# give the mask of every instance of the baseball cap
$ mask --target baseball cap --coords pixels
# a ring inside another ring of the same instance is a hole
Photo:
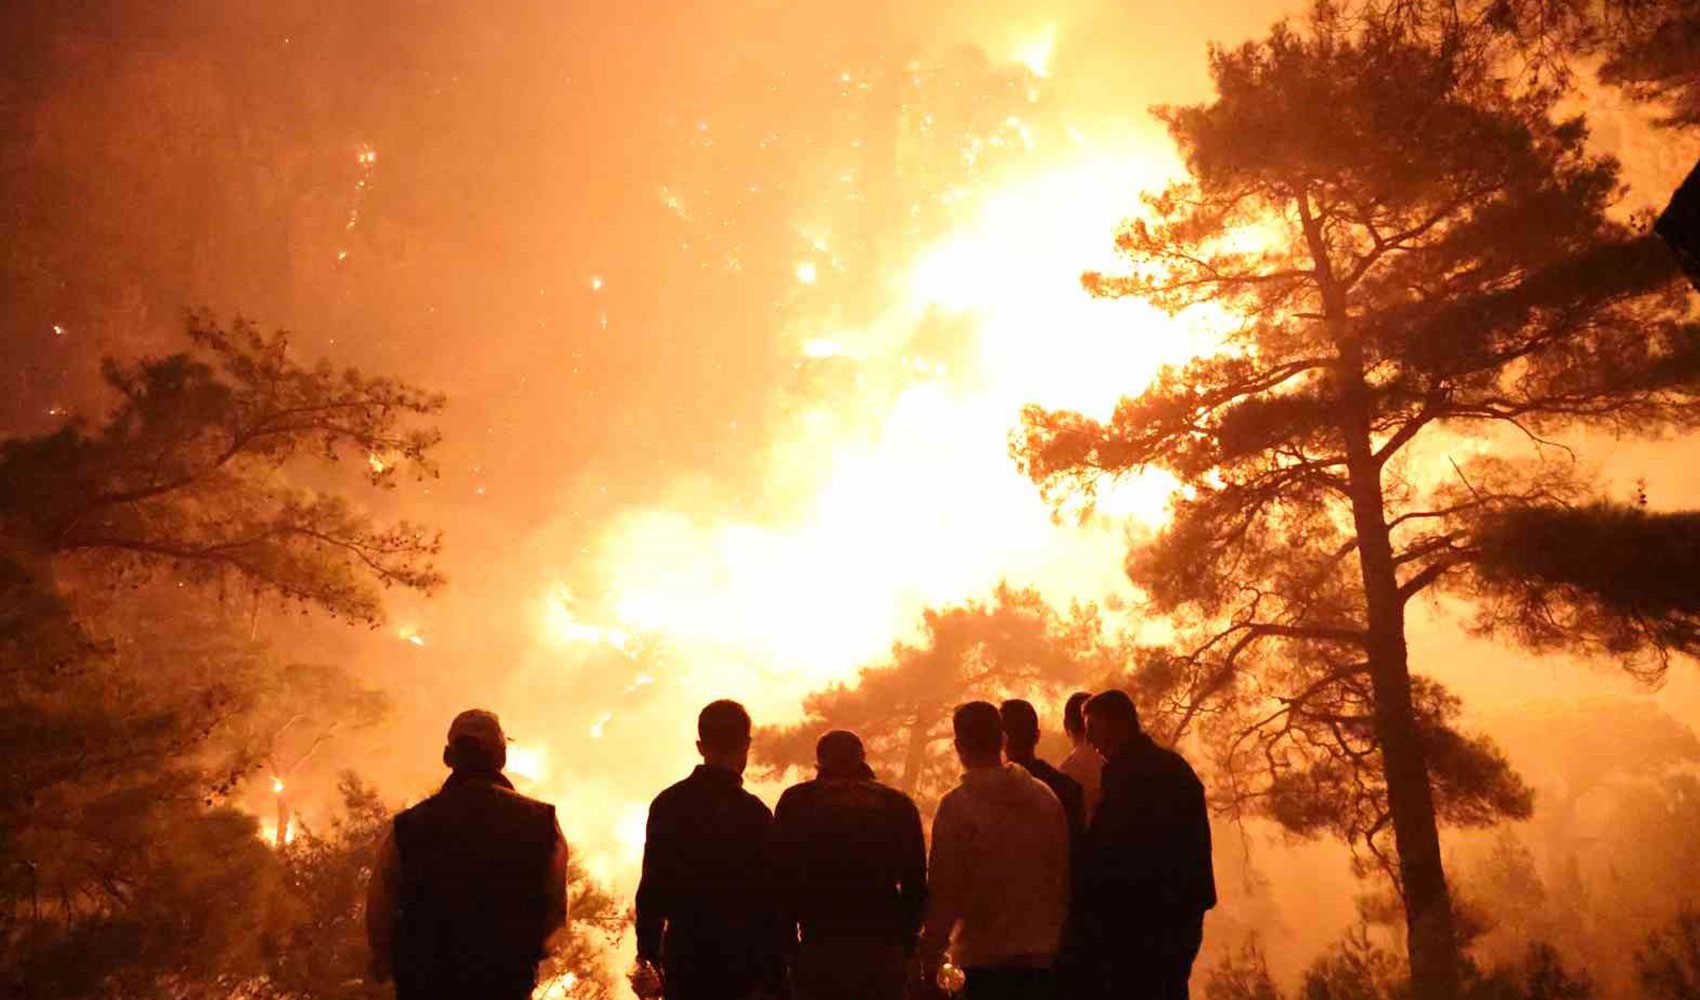
[[[450,725],[447,741],[451,744],[460,741],[478,746],[493,752],[504,749],[507,741],[498,718],[494,713],[481,709],[471,709],[458,714]]]

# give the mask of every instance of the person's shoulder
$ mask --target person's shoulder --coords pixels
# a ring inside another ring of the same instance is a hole
[[[900,789],[874,780],[870,780],[865,783],[881,801],[893,807],[914,808],[915,804],[911,796]]]
[[[735,791],[739,805],[753,816],[758,815],[768,820],[773,819],[773,811],[765,802],[753,793],[740,786]]]
[[[546,801],[528,796],[513,789],[497,785],[492,787],[499,797],[509,802],[516,808],[538,816],[554,816],[556,809],[554,804]]]
[[[810,779],[795,784],[785,789],[781,794],[775,809],[776,813],[806,806],[816,797],[818,786],[816,780]]]
[[[1188,781],[1192,783],[1200,783],[1196,771],[1187,759],[1179,752],[1173,748],[1159,746],[1160,755],[1164,768],[1176,778]]]
[[[663,811],[677,806],[680,802],[691,794],[692,784],[691,778],[687,776],[666,787],[651,800],[651,811]]]
[[[1035,762],[1037,766],[1037,772],[1049,785],[1056,786],[1079,793],[1082,789],[1081,783],[1064,771],[1038,758]]]
[[[1044,800],[1056,803],[1057,795],[1040,775],[1020,764],[1010,764],[1007,771],[1011,776],[1008,780],[1012,781],[1026,798],[1034,803]]]

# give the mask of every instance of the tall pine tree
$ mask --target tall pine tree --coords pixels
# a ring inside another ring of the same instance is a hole
[[[1413,985],[1423,1000],[1453,1000],[1460,990],[1459,944],[1437,830],[1449,794],[1440,757],[1458,745],[1433,738],[1449,697],[1410,671],[1405,608],[1418,594],[1466,574],[1477,554],[1476,532],[1507,511],[1579,500],[1591,486],[1561,449],[1496,447],[1580,425],[1648,432],[1694,420],[1700,337],[1680,320],[1686,292],[1666,251],[1607,216],[1619,188],[1615,163],[1587,151],[1585,122],[1556,117],[1555,92],[1517,90],[1495,75],[1486,47],[1456,32],[1421,34],[1320,6],[1302,30],[1278,26],[1266,40],[1212,53],[1215,101],[1161,112],[1191,171],[1118,233],[1128,272],[1085,279],[1095,295],[1140,297],[1174,312],[1209,304],[1240,318],[1221,352],[1165,372],[1105,422],[1029,407],[1014,449],[1024,469],[1055,503],[1089,501],[1097,481],[1146,467],[1165,468],[1182,482],[1169,527],[1130,556],[1129,573],[1158,611],[1174,615],[1196,633],[1167,664],[1198,719],[1226,700],[1323,733],[1357,729],[1366,738],[1339,742],[1344,762],[1372,777],[1368,838],[1392,831],[1394,873],[1406,907]],[[1515,811],[1516,787],[1478,801]],[[1278,747],[1266,760],[1272,783],[1289,767]],[[1493,764],[1491,747],[1475,746],[1475,759]]]

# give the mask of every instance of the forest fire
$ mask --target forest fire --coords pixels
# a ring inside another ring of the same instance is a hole
[[[384,944],[384,922],[442,902],[414,844],[453,844],[463,862],[544,879],[548,914],[564,876],[573,920],[536,954],[534,1000],[615,1000],[661,987],[632,911],[639,872],[749,860],[814,904],[796,836],[731,837],[650,804],[693,773],[755,816],[724,770],[766,806],[812,775],[889,785],[891,814],[818,824],[820,841],[902,817],[903,870],[870,891],[909,891],[915,843],[959,845],[943,804],[966,770],[1032,771],[1074,826],[1082,879],[1064,879],[1039,822],[1019,872],[979,857],[960,884],[1037,877],[1023,915],[1089,913],[1071,954],[1111,982],[1151,935],[1121,941],[1133,824],[1097,823],[1034,760],[1080,756],[1114,818],[1138,795],[1060,733],[1072,691],[1108,692],[1090,726],[1110,757],[1171,746],[1199,778],[1184,789],[1189,858],[1144,874],[1179,886],[1195,996],[1329,1000],[1692,1000],[1700,926],[1700,707],[1696,447],[1700,360],[1694,292],[1645,222],[1700,152],[1694,4],[1208,2],[1178,12],[1091,0],[1022,5],[674,5],[657,17],[616,5],[156,5],[100,0],[7,10],[0,108],[8,231],[0,471],[0,650],[10,775],[0,807],[0,993],[82,1000],[126,996],[378,1000],[397,971],[441,978],[441,960]],[[979,965],[947,931],[901,927],[906,981],[973,993]],[[506,826],[498,843],[444,811],[474,800]]]

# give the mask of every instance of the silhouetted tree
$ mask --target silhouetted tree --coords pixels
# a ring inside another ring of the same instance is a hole
[[[1482,603],[1484,628],[1505,627],[1522,642],[1538,648],[1589,648],[1633,662],[1644,661],[1654,677],[1663,672],[1672,651],[1700,652],[1700,563],[1700,512],[1654,513],[1639,506],[1599,503],[1576,507],[1544,506],[1507,510],[1484,520],[1475,533],[1478,555],[1471,567],[1472,594]]]
[[[434,432],[403,425],[436,409],[437,399],[390,380],[301,366],[288,357],[286,338],[194,322],[190,353],[107,368],[117,402],[102,423],[0,444],[0,750],[9,764],[0,781],[0,980],[8,993],[73,997],[227,997],[266,974],[267,945],[287,926],[291,903],[278,860],[258,837],[258,823],[228,804],[237,782],[284,751],[298,757],[330,729],[371,722],[382,700],[339,668],[297,664],[277,657],[253,637],[248,614],[221,595],[234,588],[255,599],[267,592],[355,620],[377,622],[383,584],[427,589],[438,581],[428,562],[437,539],[409,526],[377,528],[318,472],[319,490],[292,485],[310,473],[298,459],[353,456],[373,484],[388,485],[397,462],[426,470]]]
[[[1283,995],[1270,973],[1265,955],[1255,942],[1249,942],[1237,952],[1231,952],[1206,971],[1203,978],[1205,1000],[1284,1000]]]
[[[1636,956],[1637,978],[1647,1000],[1693,1000],[1700,997],[1700,911],[1685,908],[1669,926],[1650,935],[1645,946]]]
[[[1053,503],[1090,502],[1098,479],[1156,465],[1182,481],[1168,528],[1130,555],[1129,573],[1158,611],[1176,615],[1197,635],[1168,666],[1208,722],[1325,734],[1351,778],[1379,775],[1372,833],[1392,828],[1417,995],[1442,1000],[1459,996],[1459,945],[1436,831],[1449,795],[1440,761],[1452,751],[1492,764],[1486,743],[1425,737],[1425,720],[1445,719],[1447,699],[1410,676],[1404,629],[1405,605],[1472,562],[1476,529],[1491,513],[1581,497],[1587,485],[1571,463],[1488,454],[1453,464],[1446,433],[1542,432],[1575,425],[1650,431],[1692,421],[1700,335],[1678,321],[1685,298],[1668,253],[1606,217],[1617,188],[1615,163],[1587,153],[1582,119],[1557,120],[1551,92],[1513,92],[1476,48],[1444,36],[1439,43],[1377,21],[1350,22],[1323,5],[1302,32],[1279,26],[1266,41],[1212,53],[1215,102],[1161,111],[1192,175],[1150,201],[1149,215],[1126,224],[1117,238],[1132,273],[1085,279],[1095,295],[1142,297],[1173,312],[1209,303],[1237,318],[1222,352],[1165,372],[1107,422],[1029,407],[1016,454]],[[1264,779],[1277,783],[1308,758],[1300,737],[1265,758]],[[1336,736],[1343,723],[1371,739]]]
[[[1658,105],[1656,123],[1665,127],[1688,128],[1700,126],[1700,5],[1693,0],[1361,0],[1349,5],[1353,15],[1379,23],[1397,25],[1402,31],[1437,45],[1474,49],[1477,55],[1546,86],[1575,87],[1580,67],[1596,71],[1600,82],[1620,88],[1633,99]]]
[[[193,350],[129,365],[109,361],[105,374],[119,404],[93,431],[73,423],[55,434],[0,443],[0,529],[18,545],[60,560],[92,555],[108,575],[164,567],[195,581],[229,580],[316,606],[331,614],[376,624],[382,614],[374,583],[427,590],[441,581],[428,559],[438,548],[437,536],[409,523],[379,528],[337,493],[308,489],[284,479],[280,470],[304,459],[353,459],[374,485],[389,485],[402,467],[432,474],[427,452],[437,439],[434,429],[406,427],[406,420],[438,411],[442,398],[400,383],[322,364],[307,368],[291,358],[286,334],[264,334],[244,322],[227,331],[201,315],[187,324]]]
[[[923,612],[920,644],[896,643],[889,662],[861,669],[853,685],[841,685],[810,695],[804,702],[805,719],[797,725],[763,731],[754,745],[762,763],[774,770],[813,766],[815,740],[828,729],[850,729],[862,736],[871,766],[914,797],[928,815],[959,771],[951,746],[951,712],[956,705],[969,700],[1027,697],[1040,706],[1055,705],[1050,728],[1060,731],[1060,705],[1077,686],[1115,676],[1124,663],[1116,647],[1105,639],[1096,609],[1077,606],[1064,616],[1033,591],[1000,586],[989,600]]]

